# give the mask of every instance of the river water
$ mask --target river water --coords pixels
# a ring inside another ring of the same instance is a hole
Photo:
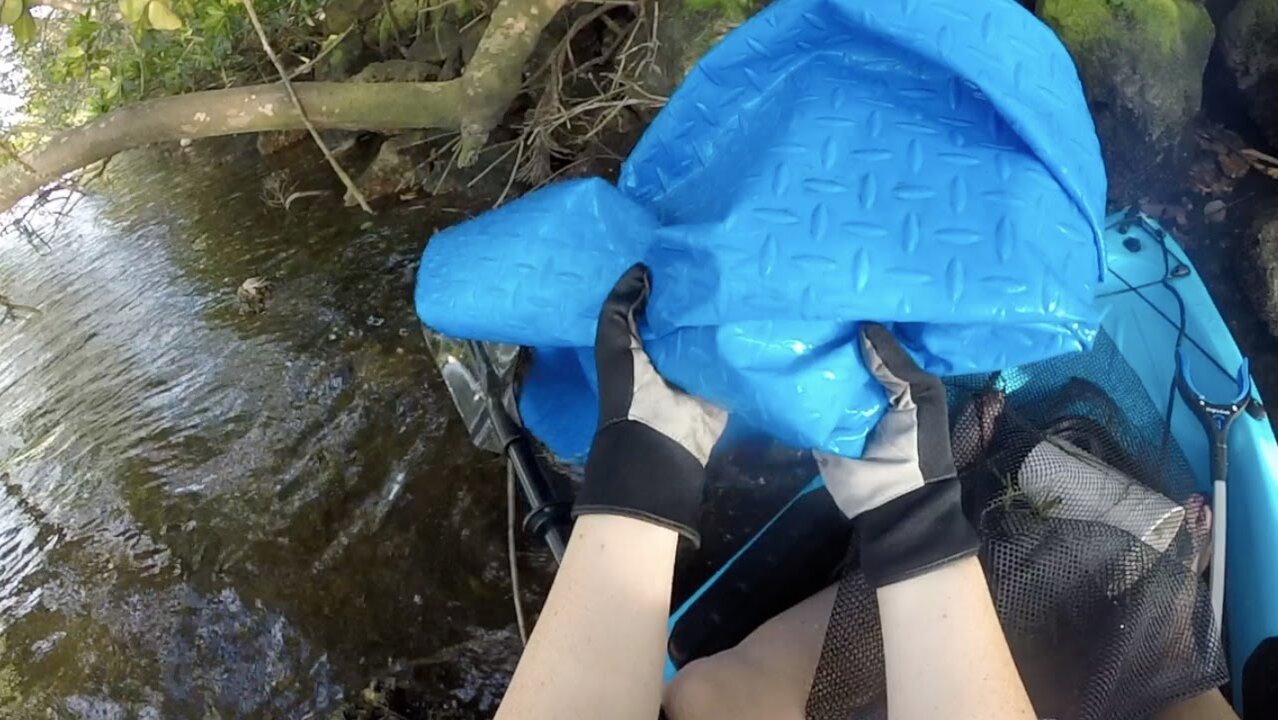
[[[263,163],[253,156],[225,163],[200,150],[152,151],[117,160],[103,189],[80,202],[42,246],[9,233],[0,242],[0,292],[42,314],[0,327],[0,716],[7,718],[329,718],[352,698],[389,702],[419,717],[478,717],[490,714],[519,653],[512,623],[504,541],[504,473],[499,460],[472,448],[424,349],[410,301],[416,259],[432,228],[460,220],[456,209],[409,208],[373,217],[342,208],[338,194],[298,200],[289,213],[261,202]],[[250,276],[268,276],[276,288],[264,313],[241,313],[234,291]]]

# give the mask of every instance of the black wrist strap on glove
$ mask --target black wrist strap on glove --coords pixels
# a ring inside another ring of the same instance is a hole
[[[585,469],[585,481],[573,508],[573,516],[602,512],[635,518],[673,529],[698,544],[697,526],[705,478],[705,464],[724,427],[727,418],[723,410],[671,387],[657,372],[640,341],[636,322],[649,292],[649,275],[643,265],[634,265],[621,277],[604,303],[597,328],[595,353],[600,395],[600,421]]]
[[[604,427],[596,435],[585,469],[586,480],[574,504],[573,516],[595,513],[605,513],[635,518],[673,529],[699,546],[700,536],[696,529],[699,519],[705,472],[698,459],[673,440],[639,421],[623,420]]]
[[[862,356],[867,368],[883,388],[888,403],[885,413],[873,430],[860,457],[849,458],[816,451],[815,455],[831,496],[859,531],[861,568],[873,587],[880,587],[926,573],[944,563],[974,554],[979,548],[979,538],[962,512],[961,493],[950,443],[946,391],[940,379],[922,370],[887,328],[867,322],[861,329]]]
[[[857,519],[860,548],[861,569],[873,587],[882,587],[924,574],[937,566],[978,553],[980,539],[962,512],[960,483],[955,477],[928,484],[860,515]]]

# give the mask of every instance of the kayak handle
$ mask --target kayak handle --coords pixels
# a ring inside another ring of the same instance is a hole
[[[1176,384],[1185,402],[1200,420],[1208,434],[1210,449],[1210,479],[1212,488],[1213,548],[1209,581],[1210,601],[1217,631],[1222,633],[1224,616],[1223,609],[1227,559],[1226,550],[1228,501],[1227,496],[1228,454],[1228,437],[1234,421],[1252,403],[1252,385],[1248,360],[1244,358],[1236,375],[1237,394],[1230,402],[1220,403],[1207,400],[1193,382],[1190,357],[1183,346],[1177,349]]]

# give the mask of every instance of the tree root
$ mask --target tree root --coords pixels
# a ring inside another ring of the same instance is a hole
[[[424,83],[291,83],[297,101],[281,83],[207,91],[145,101],[113,111],[85,125],[58,134],[0,170],[0,212],[67,173],[127,149],[153,143],[274,130],[306,129],[308,121],[315,129],[392,131],[431,128],[458,130],[461,134],[456,163],[464,166],[475,162],[490,133],[523,86],[523,67],[543,30],[567,0],[501,0],[462,75],[454,80]]]
[[[520,153],[511,178],[535,188],[550,182],[582,162],[581,158],[554,171],[552,160],[566,161],[577,156],[627,111],[654,111],[662,107],[668,99],[643,90],[641,80],[655,68],[658,48],[657,31],[660,12],[659,1],[605,0],[596,8],[575,21],[544,64],[530,78],[530,82],[541,82],[543,86],[537,104],[528,112],[520,130]],[[576,35],[597,20],[607,21],[614,38],[598,55],[579,65],[572,54],[572,42]],[[631,8],[635,18],[625,27],[616,26],[606,13],[619,7]],[[568,84],[587,84],[590,88],[583,97],[569,93]],[[610,66],[601,78],[586,73]]]

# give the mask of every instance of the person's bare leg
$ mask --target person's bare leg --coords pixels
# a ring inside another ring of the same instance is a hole
[[[671,720],[803,720],[808,697],[833,607],[837,586],[830,586],[765,623],[734,648],[693,662],[681,669],[666,690],[664,707]]]
[[[1211,690],[1159,712],[1156,716],[1156,720],[1238,720],[1238,716],[1222,694],[1217,690]]]

